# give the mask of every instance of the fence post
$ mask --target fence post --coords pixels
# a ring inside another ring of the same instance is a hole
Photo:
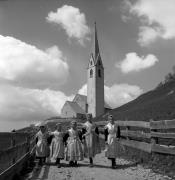
[[[29,134],[27,134],[26,139],[27,146],[26,151],[26,153],[30,151],[30,139]]]
[[[126,126],[127,137],[125,138],[128,140],[130,140],[129,136],[129,132],[130,128],[129,126]]]
[[[152,147],[157,144],[158,144],[158,138],[156,137],[152,137],[151,135],[151,153],[154,153],[152,151]],[[150,118],[150,134],[153,134],[151,132],[157,132],[157,130],[156,129],[152,129],[152,125],[151,127],[153,121],[155,120],[151,119]]]
[[[16,143],[15,133],[12,133],[11,136],[11,147],[15,147]],[[12,159],[12,163],[13,165],[16,161],[15,157],[13,157]]]

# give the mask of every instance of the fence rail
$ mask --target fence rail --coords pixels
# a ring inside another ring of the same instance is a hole
[[[3,141],[1,144],[2,147],[4,144],[4,147],[0,149],[0,179],[11,179],[13,175],[21,170],[25,161],[29,158],[30,154],[34,151],[35,147],[34,138],[31,134],[27,133],[16,133],[12,132],[14,133],[0,133],[0,139],[4,140],[9,142],[5,144]]]
[[[175,120],[166,120],[156,121],[150,120],[149,122],[137,121],[115,121],[115,124],[121,127],[121,137],[119,141],[122,145],[134,148],[150,153],[161,153],[166,154],[175,155],[175,129]],[[102,132],[104,128],[103,126],[108,123],[105,121],[96,122],[96,123],[99,127],[100,131]],[[146,143],[145,141],[146,138]]]
[[[175,155],[175,120],[168,120],[156,121],[150,120],[149,122],[137,121],[116,121],[115,124],[121,127],[121,137],[118,142],[122,145],[134,148],[150,153],[161,153],[166,154]],[[0,144],[0,179],[10,179],[11,175],[18,171],[26,160],[35,149],[35,141],[33,137],[27,133],[0,133],[0,141],[4,139],[4,144],[2,143]],[[99,130],[103,132],[104,126],[108,122],[104,121],[96,122],[98,127],[99,125]],[[10,146],[4,150],[1,146]],[[81,127],[81,123],[79,126]],[[10,141],[6,142],[10,139]],[[163,143],[166,142],[166,144]]]

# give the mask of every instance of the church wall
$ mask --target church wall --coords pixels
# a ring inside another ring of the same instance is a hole
[[[74,102],[78,102],[77,103],[86,113],[86,102],[85,102],[80,98],[82,97],[76,96],[76,99],[75,97]]]
[[[87,97],[88,109],[88,113],[92,113],[92,116],[95,117],[100,115],[104,113],[104,71],[103,67],[97,65],[95,66],[90,66],[87,72],[87,79],[88,83],[87,88]],[[93,70],[93,74],[91,78],[90,76],[90,71]],[[101,72],[101,76],[100,78],[98,72],[99,68]]]
[[[101,77],[100,78],[98,74],[97,72],[96,75],[96,116],[98,116],[104,113],[104,72],[103,68],[102,68],[98,66],[96,68],[96,73],[100,68],[101,73]]]
[[[67,118],[74,117],[75,119],[76,115],[76,112],[74,112],[68,103],[65,103],[65,104],[62,109],[61,111],[61,115],[63,118]]]
[[[105,108],[104,109],[105,113],[106,113],[112,110],[113,109]]]
[[[95,95],[96,93],[95,88],[96,90],[95,81],[96,72],[95,70],[95,66],[93,66],[89,68],[87,72],[87,97],[88,109],[88,113],[91,113],[93,117],[96,117],[96,100]],[[91,68],[93,72],[92,77],[90,77],[90,74]]]

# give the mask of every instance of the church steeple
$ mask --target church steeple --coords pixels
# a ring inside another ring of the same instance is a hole
[[[96,21],[94,24],[94,30],[93,41],[91,55],[91,59],[90,57],[92,63],[90,64],[93,65],[97,65],[97,62],[100,61],[99,65],[100,64],[103,68],[103,66],[100,54],[99,46],[97,32]]]
[[[94,31],[93,44],[90,58],[87,71],[87,99],[88,109],[88,113],[91,113],[93,117],[99,116],[100,115],[104,113],[104,70],[100,53],[98,40],[97,33],[96,22],[95,24]]]
[[[93,44],[94,42],[93,48],[93,52],[94,50],[93,55],[96,62],[97,57],[100,55],[99,46],[97,34],[96,22],[93,24],[95,25],[94,32],[95,30],[94,35],[94,41]]]

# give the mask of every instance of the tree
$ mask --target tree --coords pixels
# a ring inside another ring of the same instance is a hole
[[[168,73],[165,77],[165,83],[169,82],[175,79],[174,78],[174,77],[172,73]]]
[[[172,69],[173,71],[173,76],[175,80],[175,64]]]
[[[156,89],[157,89],[163,86],[163,82],[161,82],[157,85]]]

